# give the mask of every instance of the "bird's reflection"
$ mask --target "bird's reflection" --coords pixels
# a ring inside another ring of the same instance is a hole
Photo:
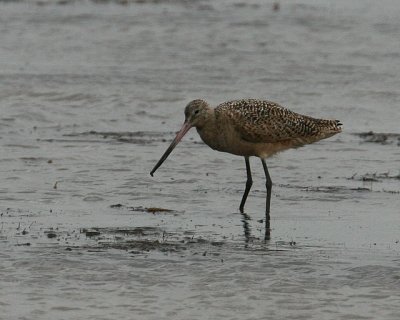
[[[249,215],[245,213],[241,213],[242,217],[242,220],[244,231],[245,240],[246,244],[250,242],[251,234],[251,228],[248,221],[252,219],[250,217]]]
[[[265,229],[264,240],[267,241],[271,239],[270,232],[271,231],[270,226],[270,220],[267,220],[266,218],[265,223]]]
[[[241,213],[245,239],[246,246],[249,242],[251,242],[253,238],[251,234],[251,227],[249,223],[249,222],[251,219],[251,217],[246,213]],[[271,237],[270,236],[270,222],[269,220],[265,220],[265,226],[264,241],[269,241]]]

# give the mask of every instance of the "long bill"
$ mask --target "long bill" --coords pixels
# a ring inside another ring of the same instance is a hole
[[[173,150],[183,137],[189,130],[192,126],[189,122],[185,122],[182,127],[180,131],[179,131],[174,139],[168,148],[160,159],[154,167],[150,173],[151,176],[153,176],[154,172],[159,168]]]

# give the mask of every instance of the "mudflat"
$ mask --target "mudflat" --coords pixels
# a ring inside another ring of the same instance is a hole
[[[400,6],[394,1],[383,1],[379,6],[369,1],[311,1],[283,2],[278,6],[266,1],[177,1],[108,2],[88,1],[25,1],[0,3],[1,36],[0,69],[0,319],[346,319],[399,319],[400,273],[400,148],[399,144],[400,58],[398,43]],[[264,240],[265,185],[261,161],[251,158],[254,184],[242,215],[239,206],[247,175],[243,158],[216,152],[202,143],[195,130],[190,131],[152,179],[149,173],[182,124],[184,105],[196,98],[204,99],[214,106],[229,99],[262,98],[275,101],[294,111],[320,118],[340,119],[343,123],[343,132],[319,143],[285,152],[267,160],[274,185],[271,204],[271,240]]]

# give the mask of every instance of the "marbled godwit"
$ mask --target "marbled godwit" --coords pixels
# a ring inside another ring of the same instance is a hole
[[[225,102],[212,109],[204,100],[193,100],[185,107],[185,122],[173,141],[150,173],[153,177],[154,172],[159,168],[189,129],[195,126],[203,141],[213,149],[223,152],[227,152],[235,155],[244,156],[247,174],[247,180],[245,190],[239,208],[241,213],[243,213],[245,203],[252,184],[249,156],[255,156],[260,158],[265,172],[267,193],[266,200],[266,230],[269,230],[270,212],[270,204],[272,183],[265,160],[267,158],[278,152],[291,148],[295,148],[330,137],[337,133],[341,132],[341,123],[337,120],[329,120],[317,119],[307,116],[298,114],[287,109],[274,102],[252,99]]]

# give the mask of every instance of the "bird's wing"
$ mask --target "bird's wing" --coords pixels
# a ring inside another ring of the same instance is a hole
[[[227,117],[243,140],[256,143],[266,143],[275,142],[292,139],[297,139],[319,135],[321,128],[330,125],[334,126],[335,120],[324,120],[316,119],[295,113],[273,102],[261,100],[247,99],[249,100],[239,100],[227,102],[220,105],[216,108],[217,114]]]

